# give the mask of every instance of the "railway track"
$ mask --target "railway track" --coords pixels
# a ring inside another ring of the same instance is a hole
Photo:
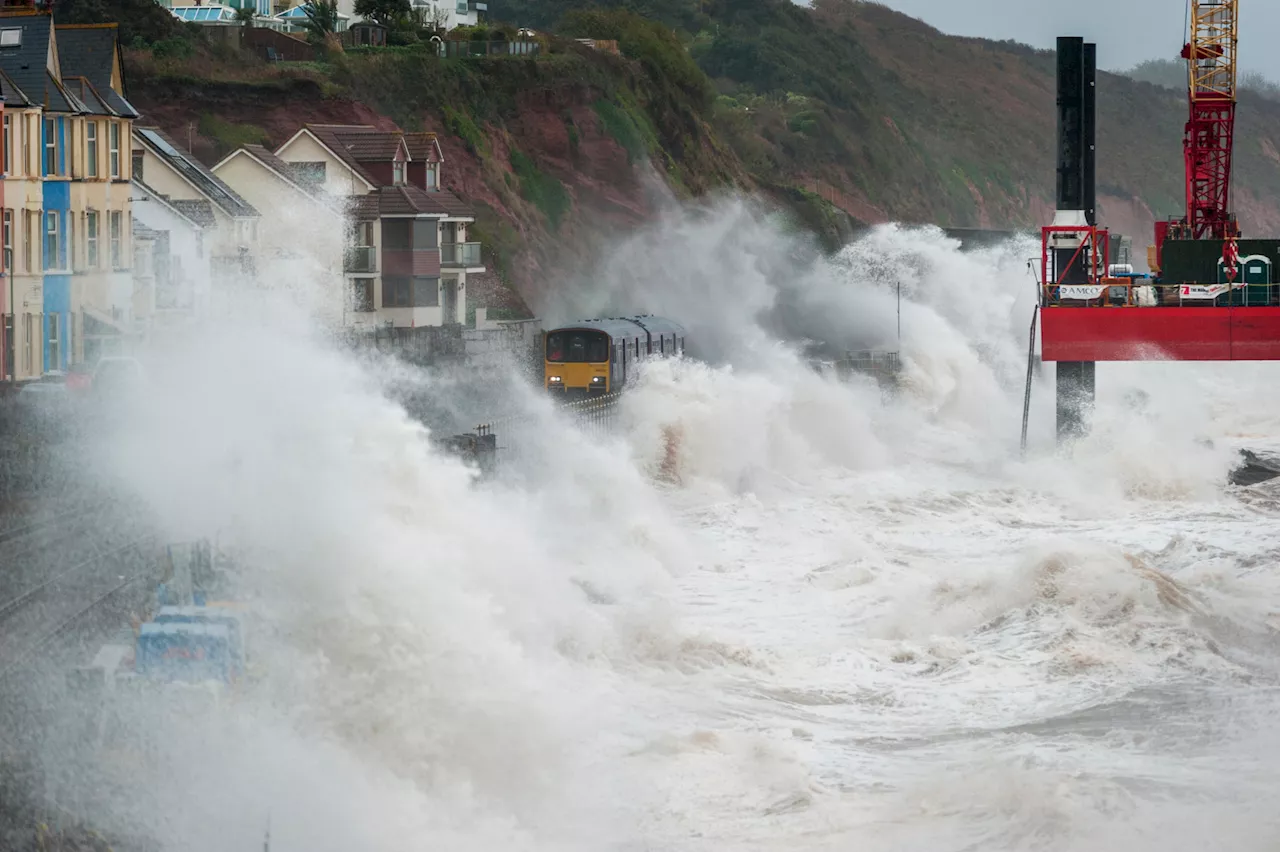
[[[45,651],[53,650],[57,640],[71,633],[85,620],[103,610],[147,574],[143,548],[153,538],[147,535],[110,549],[65,568],[0,605],[0,682],[28,666]],[[111,618],[122,614],[114,611]]]

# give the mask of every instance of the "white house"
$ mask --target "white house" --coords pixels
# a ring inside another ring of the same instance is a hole
[[[144,334],[160,328],[179,324],[189,317],[206,314],[209,310],[212,286],[212,272],[206,225],[137,178],[132,181],[135,228],[134,250],[145,252],[147,259],[135,264],[133,309],[136,328]]]

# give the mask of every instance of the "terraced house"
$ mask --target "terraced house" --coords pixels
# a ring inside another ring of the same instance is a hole
[[[138,112],[127,102],[116,25],[55,26],[49,13],[27,8],[0,9],[0,91],[7,107],[3,122],[4,179],[3,242],[6,274],[5,371],[11,379],[30,379],[120,349],[129,333],[131,292],[130,131]]]
[[[423,327],[458,324],[465,320],[467,274],[483,272],[480,244],[466,239],[475,215],[470,206],[442,187],[443,154],[435,134],[381,130],[367,126],[307,124],[274,151],[254,146],[235,151],[214,167],[215,173],[270,216],[271,231],[290,241],[297,239],[291,227],[277,228],[277,223],[308,221],[315,226],[333,227],[334,240],[319,236],[312,244],[330,245],[332,258],[327,264],[330,281],[344,290],[339,300],[347,326]],[[345,229],[337,230],[335,209],[345,214]]]

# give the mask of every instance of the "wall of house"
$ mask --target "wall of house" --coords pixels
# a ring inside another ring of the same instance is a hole
[[[262,216],[257,255],[260,278],[271,286],[292,293],[299,301],[301,307],[323,324],[343,323],[347,305],[343,265],[345,247],[348,243],[345,215],[320,203],[242,151],[219,164],[214,173],[256,208]]]
[[[18,380],[36,378],[42,373],[44,340],[43,325],[44,297],[42,210],[44,206],[44,189],[40,174],[41,111],[37,108],[10,111],[10,171],[5,179],[5,207],[11,214],[13,262],[5,299],[15,314],[15,358]]]
[[[70,182],[63,180],[46,180],[43,184],[43,201],[44,213],[41,217],[44,279],[43,302],[45,340],[41,361],[45,371],[66,370],[71,308],[70,237]],[[56,223],[56,233],[51,237],[50,223]]]
[[[410,184],[430,191],[438,188],[441,175],[441,166],[438,162],[430,163],[423,161],[414,161],[409,163],[407,177]],[[435,186],[427,184],[427,170],[430,166],[435,169]]]
[[[166,161],[156,155],[147,146],[141,146],[143,172],[142,181],[155,191],[172,199],[183,200],[207,200],[190,183],[178,175]]]
[[[302,133],[275,153],[284,162],[325,162],[326,168],[324,190],[330,194],[339,196],[364,195],[370,191],[370,187],[350,171],[344,164],[308,135]]]
[[[169,233],[169,270],[172,292],[168,294],[156,292],[155,299],[176,302],[177,306],[172,308],[156,307],[153,302],[145,304],[145,314],[135,314],[135,320],[146,328],[165,321],[168,314],[189,313],[202,316],[207,310],[211,299],[211,271],[209,255],[205,248],[201,230],[159,202],[149,200],[134,203],[134,212],[137,222],[153,230]],[[153,254],[152,264],[158,260]]]
[[[80,297],[73,295],[73,309],[78,311],[79,297],[105,312],[126,312],[131,300],[130,271],[133,265],[132,249],[133,183],[97,179],[73,182],[70,187],[70,211],[73,218],[72,229],[75,239],[72,267],[77,279],[82,281]],[[111,234],[111,212],[120,213],[121,231],[118,263],[113,262]],[[97,226],[95,257],[90,257],[89,239],[90,235],[89,216],[96,213]]]
[[[379,307],[376,313],[380,324],[390,323],[396,327],[423,327],[438,326],[442,324],[442,308],[436,307],[404,308],[383,308]]]
[[[252,255],[261,228],[248,221],[242,224],[215,205],[213,206],[214,226],[204,232],[205,248],[211,259],[211,273],[214,278],[235,276],[239,275],[237,266],[242,247],[247,247]],[[205,197],[183,178],[177,174],[169,164],[142,145],[142,180],[152,190],[173,200],[207,201]]]
[[[294,186],[244,153],[239,153],[220,164],[214,173],[258,211],[262,216],[257,244],[263,257],[315,257],[319,262],[319,268],[327,275],[340,276],[342,269],[342,248],[344,244],[344,216],[308,197]]]

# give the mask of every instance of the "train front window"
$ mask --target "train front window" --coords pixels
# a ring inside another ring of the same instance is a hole
[[[548,361],[557,363],[574,362],[600,363],[608,361],[608,338],[603,332],[589,331],[552,332],[547,338],[546,357]]]

